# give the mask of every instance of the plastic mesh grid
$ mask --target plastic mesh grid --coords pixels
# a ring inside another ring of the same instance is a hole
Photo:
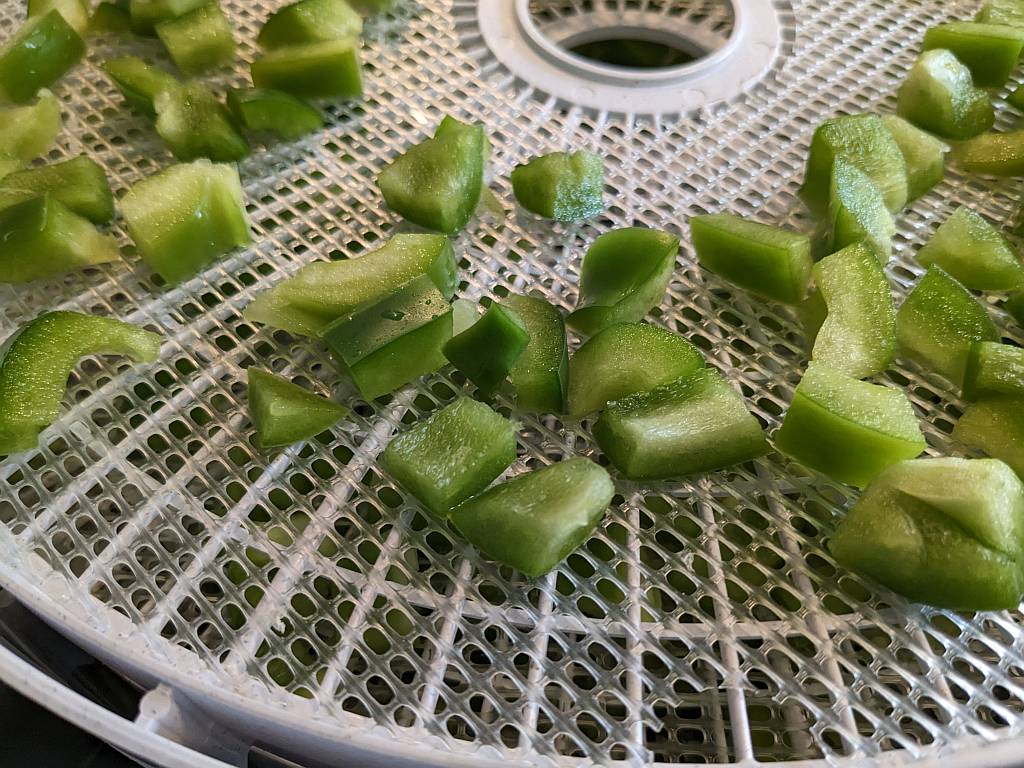
[[[110,632],[110,650],[169,665],[171,645],[186,647],[210,668],[204,684],[244,692],[280,712],[304,710],[339,727],[382,727],[400,742],[498,754],[510,760],[579,757],[594,762],[729,762],[860,756],[901,748],[907,757],[1016,735],[1024,703],[1024,638],[1017,613],[961,615],[914,606],[837,568],[824,546],[835,516],[851,493],[776,456],[688,481],[641,486],[617,479],[618,494],[600,530],[554,574],[531,583],[484,559],[429,517],[375,463],[389,436],[455,398],[465,382],[444,372],[375,403],[356,403],[351,417],[313,441],[269,454],[254,450],[242,383],[247,364],[330,385],[346,400],[353,398],[320,345],[245,323],[239,311],[255,294],[314,258],[358,256],[403,226],[383,207],[373,179],[388,157],[427,135],[446,112],[487,123],[491,131],[496,193],[509,202],[508,171],[526,157],[571,146],[594,147],[607,157],[608,211],[581,226],[551,226],[514,213],[483,218],[457,239],[467,297],[537,289],[568,310],[574,304],[579,260],[588,242],[608,228],[638,223],[684,234],[678,270],[654,321],[685,335],[738,387],[769,430],[777,426],[805,362],[801,331],[787,310],[751,299],[695,267],[683,224],[695,212],[728,210],[809,230],[795,195],[812,128],[831,113],[893,108],[893,94],[927,25],[974,11],[969,2],[793,1],[791,50],[745,99],[681,117],[646,119],[593,114],[559,103],[508,74],[481,46],[470,0],[399,0],[397,11],[368,25],[365,51],[367,96],[360,104],[327,106],[328,129],[301,142],[256,153],[241,166],[256,243],[172,290],[139,264],[118,224],[127,260],[18,290],[0,286],[0,324],[4,334],[41,311],[61,307],[116,315],[161,331],[166,338],[159,365],[134,369],[108,358],[85,360],[71,378],[63,418],[45,433],[40,450],[0,462],[0,519],[20,556],[0,559],[0,579],[40,579],[26,555],[36,553],[66,580],[62,609],[91,617],[117,610],[137,628],[129,640]],[[95,42],[90,59],[59,85],[67,126],[51,159],[87,152],[103,162],[117,191],[172,161],[148,126],[125,110],[97,64],[128,47],[162,61],[156,45],[110,39]],[[890,275],[900,296],[921,272],[911,254],[940,220],[962,202],[1001,222],[1017,208],[1012,185],[949,172],[945,183],[903,212]],[[514,475],[572,455],[598,456],[586,423],[515,413],[524,423]],[[958,453],[947,437],[962,405],[947,384],[899,364],[883,378],[910,393],[933,454]],[[271,3],[228,0],[244,60]],[[21,2],[0,1],[0,37],[9,35],[21,17]],[[994,306],[1010,339],[1024,338]],[[221,83],[244,80],[242,62]]]

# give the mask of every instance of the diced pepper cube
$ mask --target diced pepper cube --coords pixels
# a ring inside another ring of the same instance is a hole
[[[609,402],[651,390],[689,376],[705,366],[704,359],[696,347],[680,336],[664,329],[644,323],[624,323],[608,326],[583,344],[569,361],[569,392],[570,414],[578,416],[604,409]]]
[[[805,235],[792,232],[777,227],[745,220],[732,214],[710,214],[691,217],[690,222],[693,245],[701,266],[750,291],[784,303],[799,303],[806,294],[811,274],[812,261],[810,239]]]
[[[968,356],[962,394],[965,400],[974,400],[983,396],[992,394],[1024,396],[1024,349],[1011,345],[988,341],[980,341],[973,344]]]
[[[935,49],[923,53],[911,69],[898,94],[898,114],[920,128],[947,139],[958,140],[966,139],[989,130],[994,122],[994,111],[988,94],[982,89],[975,86],[970,71],[949,50]]]
[[[910,402],[902,391],[857,380],[834,371],[818,363],[811,363],[795,391],[793,400],[775,439],[776,448],[797,461],[840,482],[863,487],[888,466],[917,456],[925,449],[926,444]]]
[[[266,448],[288,445],[311,438],[328,429],[349,412],[347,408],[328,399],[309,391],[286,379],[255,368],[247,368],[249,408],[259,447]]]
[[[4,191],[15,190],[40,195],[45,193],[66,206],[73,212],[95,223],[106,223],[114,217],[114,205],[113,196],[103,168],[89,157],[82,155],[73,159],[16,172],[4,177],[0,183]]]
[[[83,0],[27,0],[27,18],[33,18],[42,16],[52,10],[57,10],[67,22],[79,35],[83,35],[89,25],[89,4]]]
[[[196,74],[232,61],[236,47],[231,28],[226,17],[215,1],[175,18],[162,21],[155,26],[156,32],[178,69],[187,74]]]
[[[203,83],[192,82],[160,92],[154,102],[156,113],[156,130],[176,158],[185,162],[205,157],[216,162],[233,162],[243,159],[249,154],[250,148],[246,141],[237,131],[226,108]]]
[[[913,201],[943,180],[945,171],[945,154],[951,149],[947,144],[896,115],[886,115],[882,117],[883,122],[893,136],[904,158],[907,168],[907,185],[908,201]]]
[[[569,379],[569,365],[565,324],[561,311],[541,297],[511,294],[502,300],[502,304],[513,311],[524,324],[530,340],[525,350],[509,370],[509,378],[515,394],[516,406],[523,410],[541,413],[563,413],[567,387]]]
[[[342,40],[292,45],[274,49],[251,63],[251,73],[254,85],[258,87],[281,90],[302,98],[357,98],[362,95],[362,84],[358,40],[350,38]]]
[[[476,385],[481,395],[487,397],[494,393],[505,379],[530,342],[530,336],[523,322],[514,311],[494,302],[482,317],[469,328],[446,343],[443,349],[445,356]]]
[[[965,206],[961,206],[937,228],[930,239],[917,253],[917,260],[924,266],[936,264],[968,289],[998,291],[1024,288],[1024,268],[1012,246],[996,228],[978,214]]]
[[[984,23],[997,24],[1002,24],[1019,27],[1024,27],[1024,4],[1019,0],[988,0],[976,14],[975,21]]]
[[[52,146],[62,126],[61,109],[59,101],[49,90],[42,90],[34,104],[21,106],[0,107],[0,178],[22,167],[35,158],[46,153]]]
[[[668,479],[726,467],[768,454],[769,447],[757,419],[749,413],[741,396],[713,369],[701,368],[690,375],[651,390],[610,402],[593,427],[593,433],[601,449],[621,472],[630,480]]]
[[[180,83],[173,75],[157,67],[148,64],[140,58],[130,56],[106,60],[103,67],[123,96],[125,103],[140,113],[152,118],[156,117],[155,100],[163,91],[179,88]]]
[[[832,184],[829,212],[830,229],[829,234],[829,248],[832,252],[865,240],[874,250],[879,261],[883,264],[889,260],[892,252],[892,240],[896,232],[895,222],[886,207],[882,195],[867,175],[841,158],[837,158],[833,165]]]
[[[435,515],[444,517],[459,504],[482,491],[516,460],[516,425],[487,406],[469,398],[462,397],[421,423],[394,438],[381,456],[382,466]]]
[[[530,577],[538,577],[549,571],[587,539],[605,513],[614,493],[614,487],[606,470],[589,460],[578,458],[560,462],[514,478],[463,503],[451,513],[451,521],[468,541],[491,558],[515,568]]]
[[[257,38],[257,44],[268,50],[296,44],[332,41],[359,37],[362,32],[362,17],[344,0],[299,0],[274,12],[263,26]]]
[[[171,19],[176,18],[207,4],[211,0],[130,0],[130,11],[132,30],[140,34],[154,34],[156,24]]]
[[[998,24],[957,21],[934,26],[925,33],[923,50],[944,49],[951,51],[970,71],[975,84],[985,87],[999,87],[1005,83],[1015,67],[1024,47],[1024,31],[1015,27]]]
[[[538,157],[513,169],[510,177],[516,199],[523,208],[540,216],[559,221],[572,221],[588,218],[597,214],[603,209],[604,169],[602,156],[583,150],[571,153],[557,152]]]
[[[40,90],[48,87],[58,80],[82,58],[86,49],[84,41],[57,10],[52,10],[40,16],[28,19],[0,49],[0,95],[19,103],[30,101]]]
[[[961,444],[978,450],[1009,465],[1020,477],[1024,477],[1024,400],[1020,396],[991,394],[983,396],[967,406],[953,430],[952,437]]]
[[[303,101],[285,92],[267,89],[248,88],[230,90],[227,95],[227,105],[230,111],[242,125],[250,130],[275,134],[286,140],[295,140],[322,129],[324,125],[323,117],[317,109]]]
[[[955,148],[952,154],[954,161],[963,169],[967,171],[995,176],[1024,176],[1024,129],[1003,133],[984,133],[962,143]]]

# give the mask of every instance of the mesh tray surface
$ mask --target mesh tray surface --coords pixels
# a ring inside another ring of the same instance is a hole
[[[376,403],[356,403],[352,416],[319,438],[274,453],[255,450],[245,405],[244,369],[251,364],[332,387],[343,401],[355,401],[321,345],[249,324],[239,314],[251,297],[315,259],[358,257],[404,226],[382,206],[374,175],[398,150],[426,136],[446,113],[487,123],[493,144],[494,190],[508,208],[506,217],[484,216],[459,237],[464,296],[479,298],[536,289],[567,310],[574,306],[579,262],[587,244],[608,228],[636,224],[683,234],[683,249],[668,294],[651,319],[690,338],[742,393],[769,430],[777,426],[806,360],[800,326],[787,310],[754,299],[695,267],[684,223],[690,214],[723,210],[810,230],[795,194],[813,127],[832,113],[893,109],[893,94],[928,25],[975,11],[969,2],[800,0],[778,7],[788,35],[775,67],[744,96],[685,116],[638,117],[589,112],[561,103],[515,78],[485,50],[470,0],[399,0],[395,11],[368,24],[365,51],[367,95],[361,103],[327,105],[328,128],[298,143],[263,148],[241,164],[255,241],[179,287],[165,287],[135,256],[118,222],[127,260],[24,288],[0,287],[0,330],[4,336],[37,313],[58,307],[115,315],[164,334],[161,363],[136,369],[114,358],[86,359],[72,376],[61,420],[45,432],[39,449],[0,462],[0,581],[25,583],[45,603],[103,628],[111,610],[127,616],[130,631],[109,632],[109,650],[170,670],[173,645],[188,649],[206,670],[196,685],[238,692],[278,713],[301,712],[336,727],[390,734],[392,740],[523,762],[576,756],[597,763],[779,761],[958,748],[1017,735],[1024,695],[1020,614],[961,615],[914,606],[834,566],[826,537],[852,493],[777,456],[683,482],[638,485],[623,481],[600,530],[555,573],[532,582],[487,561],[422,511],[375,463],[389,437],[467,390],[458,375],[443,371]],[[97,64],[114,53],[137,52],[164,61],[155,43],[98,38],[87,61],[56,86],[67,122],[52,160],[85,152],[103,163],[117,192],[173,161],[147,124],[127,111]],[[529,156],[569,147],[591,147],[607,157],[608,211],[579,226],[549,225],[514,212],[507,172]],[[898,296],[921,274],[912,252],[959,203],[1006,222],[1017,208],[1014,186],[950,171],[941,186],[903,211],[890,274]],[[575,455],[598,457],[587,423],[518,413],[499,400],[499,409],[523,421],[515,475]],[[947,437],[963,405],[948,385],[900,363],[879,380],[906,388],[934,455],[962,455]],[[227,0],[241,45],[238,68],[213,78],[220,85],[243,83],[257,29],[274,3]],[[23,14],[21,0],[0,0],[0,39],[10,35]],[[1008,339],[1024,342],[1019,330],[992,304]],[[622,4],[669,11],[679,3],[621,0]]]

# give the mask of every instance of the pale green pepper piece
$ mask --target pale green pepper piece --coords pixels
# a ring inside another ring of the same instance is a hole
[[[348,413],[347,408],[309,391],[286,379],[255,368],[248,368],[247,372],[249,408],[259,447],[266,448],[284,446],[311,438],[328,429]]]
[[[255,87],[281,90],[302,98],[359,98],[363,92],[358,40],[353,38],[316,43],[309,43],[285,46],[268,52],[251,63],[251,74]]]
[[[896,232],[895,222],[886,207],[883,197],[867,175],[841,158],[837,158],[833,165],[831,196],[829,210],[829,250],[833,252],[865,240],[874,250],[879,261],[884,265],[892,254],[892,240]]]
[[[257,44],[268,50],[296,44],[332,41],[358,37],[362,32],[362,17],[344,0],[299,0],[275,11],[263,26],[257,38]]]
[[[1024,129],[1002,133],[984,133],[962,143],[955,148],[952,154],[954,160],[963,170],[994,176],[1024,176]]]
[[[62,126],[61,110],[59,101],[49,90],[41,90],[35,104],[22,106],[0,107],[0,177],[5,176],[29,163],[33,159],[48,152],[52,146]]]
[[[155,27],[158,23],[181,16],[207,4],[211,0],[130,0],[130,13],[132,30],[139,34],[150,35],[154,34]]]
[[[604,170],[603,159],[598,155],[583,150],[572,153],[557,152],[538,157],[513,169],[510,178],[516,199],[523,208],[540,216],[558,221],[571,221],[589,218],[601,212],[603,208]]]
[[[113,196],[103,168],[88,156],[81,155],[68,160],[13,173],[0,180],[0,208],[4,207],[3,198],[8,191],[23,192],[32,196],[47,194],[69,208],[72,212],[85,217],[95,223],[106,223],[114,217],[114,205]]]
[[[201,158],[208,158],[216,162],[235,162],[246,157],[250,151],[249,145],[236,128],[226,108],[203,83],[194,81],[160,92],[154,100],[157,131],[177,160],[186,162]]]
[[[896,115],[885,115],[881,119],[894,138],[904,158],[907,168],[907,188],[908,202],[917,199],[943,180],[945,171],[945,156],[950,148],[947,144]]]
[[[1014,395],[989,394],[968,405],[953,430],[952,437],[961,444],[978,450],[1009,465],[1020,477],[1024,477],[1024,398]]]
[[[951,216],[938,227],[929,240],[918,252],[917,261],[924,266],[936,264],[968,289],[1002,291],[1024,288],[1024,268],[1012,246],[996,228],[978,214],[965,206],[959,206]]]
[[[963,140],[987,131],[994,125],[994,111],[988,94],[982,89],[975,86],[969,69],[948,50],[936,49],[922,53],[911,70],[898,93],[898,114],[924,130],[950,140]]]
[[[1015,27],[997,24],[962,21],[955,21],[930,28],[924,36],[923,50],[940,49],[949,50],[970,70],[974,83],[983,87],[999,87],[1005,83],[1015,67],[1024,47],[1024,31]]]
[[[180,83],[173,75],[157,67],[148,64],[140,58],[131,56],[111,59],[104,62],[103,67],[121,93],[127,105],[150,118],[156,118],[155,99],[165,91],[179,87]]]
[[[974,400],[990,394],[1024,396],[1024,349],[1015,346],[989,341],[979,341],[972,344],[968,358],[965,373],[962,395],[965,400]]]

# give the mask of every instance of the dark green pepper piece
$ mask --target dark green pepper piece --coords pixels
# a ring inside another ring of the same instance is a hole
[[[156,130],[176,158],[182,161],[189,161],[204,157],[217,162],[235,162],[246,157],[250,151],[248,143],[237,131],[226,108],[203,83],[191,82],[178,87],[162,91],[153,102],[157,113]]]
[[[163,21],[156,25],[155,30],[178,69],[187,74],[197,74],[232,61],[236,47],[231,28],[227,19],[217,3],[213,2],[175,18]]]
[[[344,0],[299,0],[274,12],[263,26],[257,38],[257,43],[262,47],[269,50],[291,45],[339,40],[358,37],[362,32],[362,17]]]
[[[131,28],[131,18],[128,9],[111,2],[100,2],[96,7],[89,21],[88,32],[92,34],[129,32]]]
[[[245,88],[229,90],[227,96],[227,106],[238,122],[250,130],[275,134],[286,140],[295,140],[322,129],[324,125],[323,117],[317,109],[303,101],[285,92],[268,89]]]
[[[964,21],[956,21],[938,25],[927,30],[923,44],[923,50],[945,49],[950,51],[970,70],[974,83],[983,87],[999,87],[1005,83],[1015,67],[1024,47],[1024,30],[1005,25]]]
[[[72,159],[13,173],[0,180],[0,198],[6,190],[21,191],[35,195],[47,194],[67,207],[73,212],[87,218],[94,223],[106,223],[114,217],[114,205],[113,196],[103,168],[89,157],[82,155]]]
[[[557,152],[535,158],[513,170],[510,177],[516,199],[523,208],[540,216],[559,221],[571,221],[589,218],[603,211],[604,170],[603,159],[598,155],[583,150],[571,153]]]
[[[27,0],[27,19],[43,16],[51,10],[57,10],[74,30],[80,35],[84,35],[89,25],[89,6],[86,0]]]
[[[178,88],[181,84],[173,75],[157,67],[148,64],[138,57],[129,56],[107,60],[102,66],[122,94],[126,104],[142,114],[152,118],[156,117],[155,101],[158,96],[165,91]]]
[[[515,393],[516,404],[520,409],[540,413],[563,413],[568,379],[568,357],[566,333],[564,319],[560,310],[541,297],[512,294],[503,299],[502,304],[513,311],[523,323],[530,339],[527,347],[509,371],[509,378]]]
[[[965,171],[1001,177],[1014,177],[1024,175],[1024,129],[1002,133],[983,133],[963,142],[955,148],[952,154],[955,163]]]
[[[1024,477],[1024,398],[1016,395],[986,394],[967,406],[953,430],[952,437],[961,444],[978,450],[1009,465],[1020,477]]]
[[[302,98],[359,98],[362,94],[362,82],[358,40],[353,38],[323,42],[292,45],[274,49],[251,63],[251,76],[256,87],[281,90]]]
[[[469,378],[477,387],[481,395],[487,397],[493,394],[505,379],[530,342],[530,336],[523,322],[513,310],[494,302],[478,321],[462,333],[449,340],[443,348],[445,357]]]
[[[0,50],[0,96],[5,96],[12,101],[22,103],[31,100],[40,90],[48,87],[58,80],[82,58],[86,49],[84,41],[57,10],[52,10],[44,15],[27,20],[14,35]]]
[[[328,429],[349,412],[347,408],[311,392],[284,378],[253,368],[247,369],[249,407],[259,446],[265,448],[288,445],[311,438]]]

